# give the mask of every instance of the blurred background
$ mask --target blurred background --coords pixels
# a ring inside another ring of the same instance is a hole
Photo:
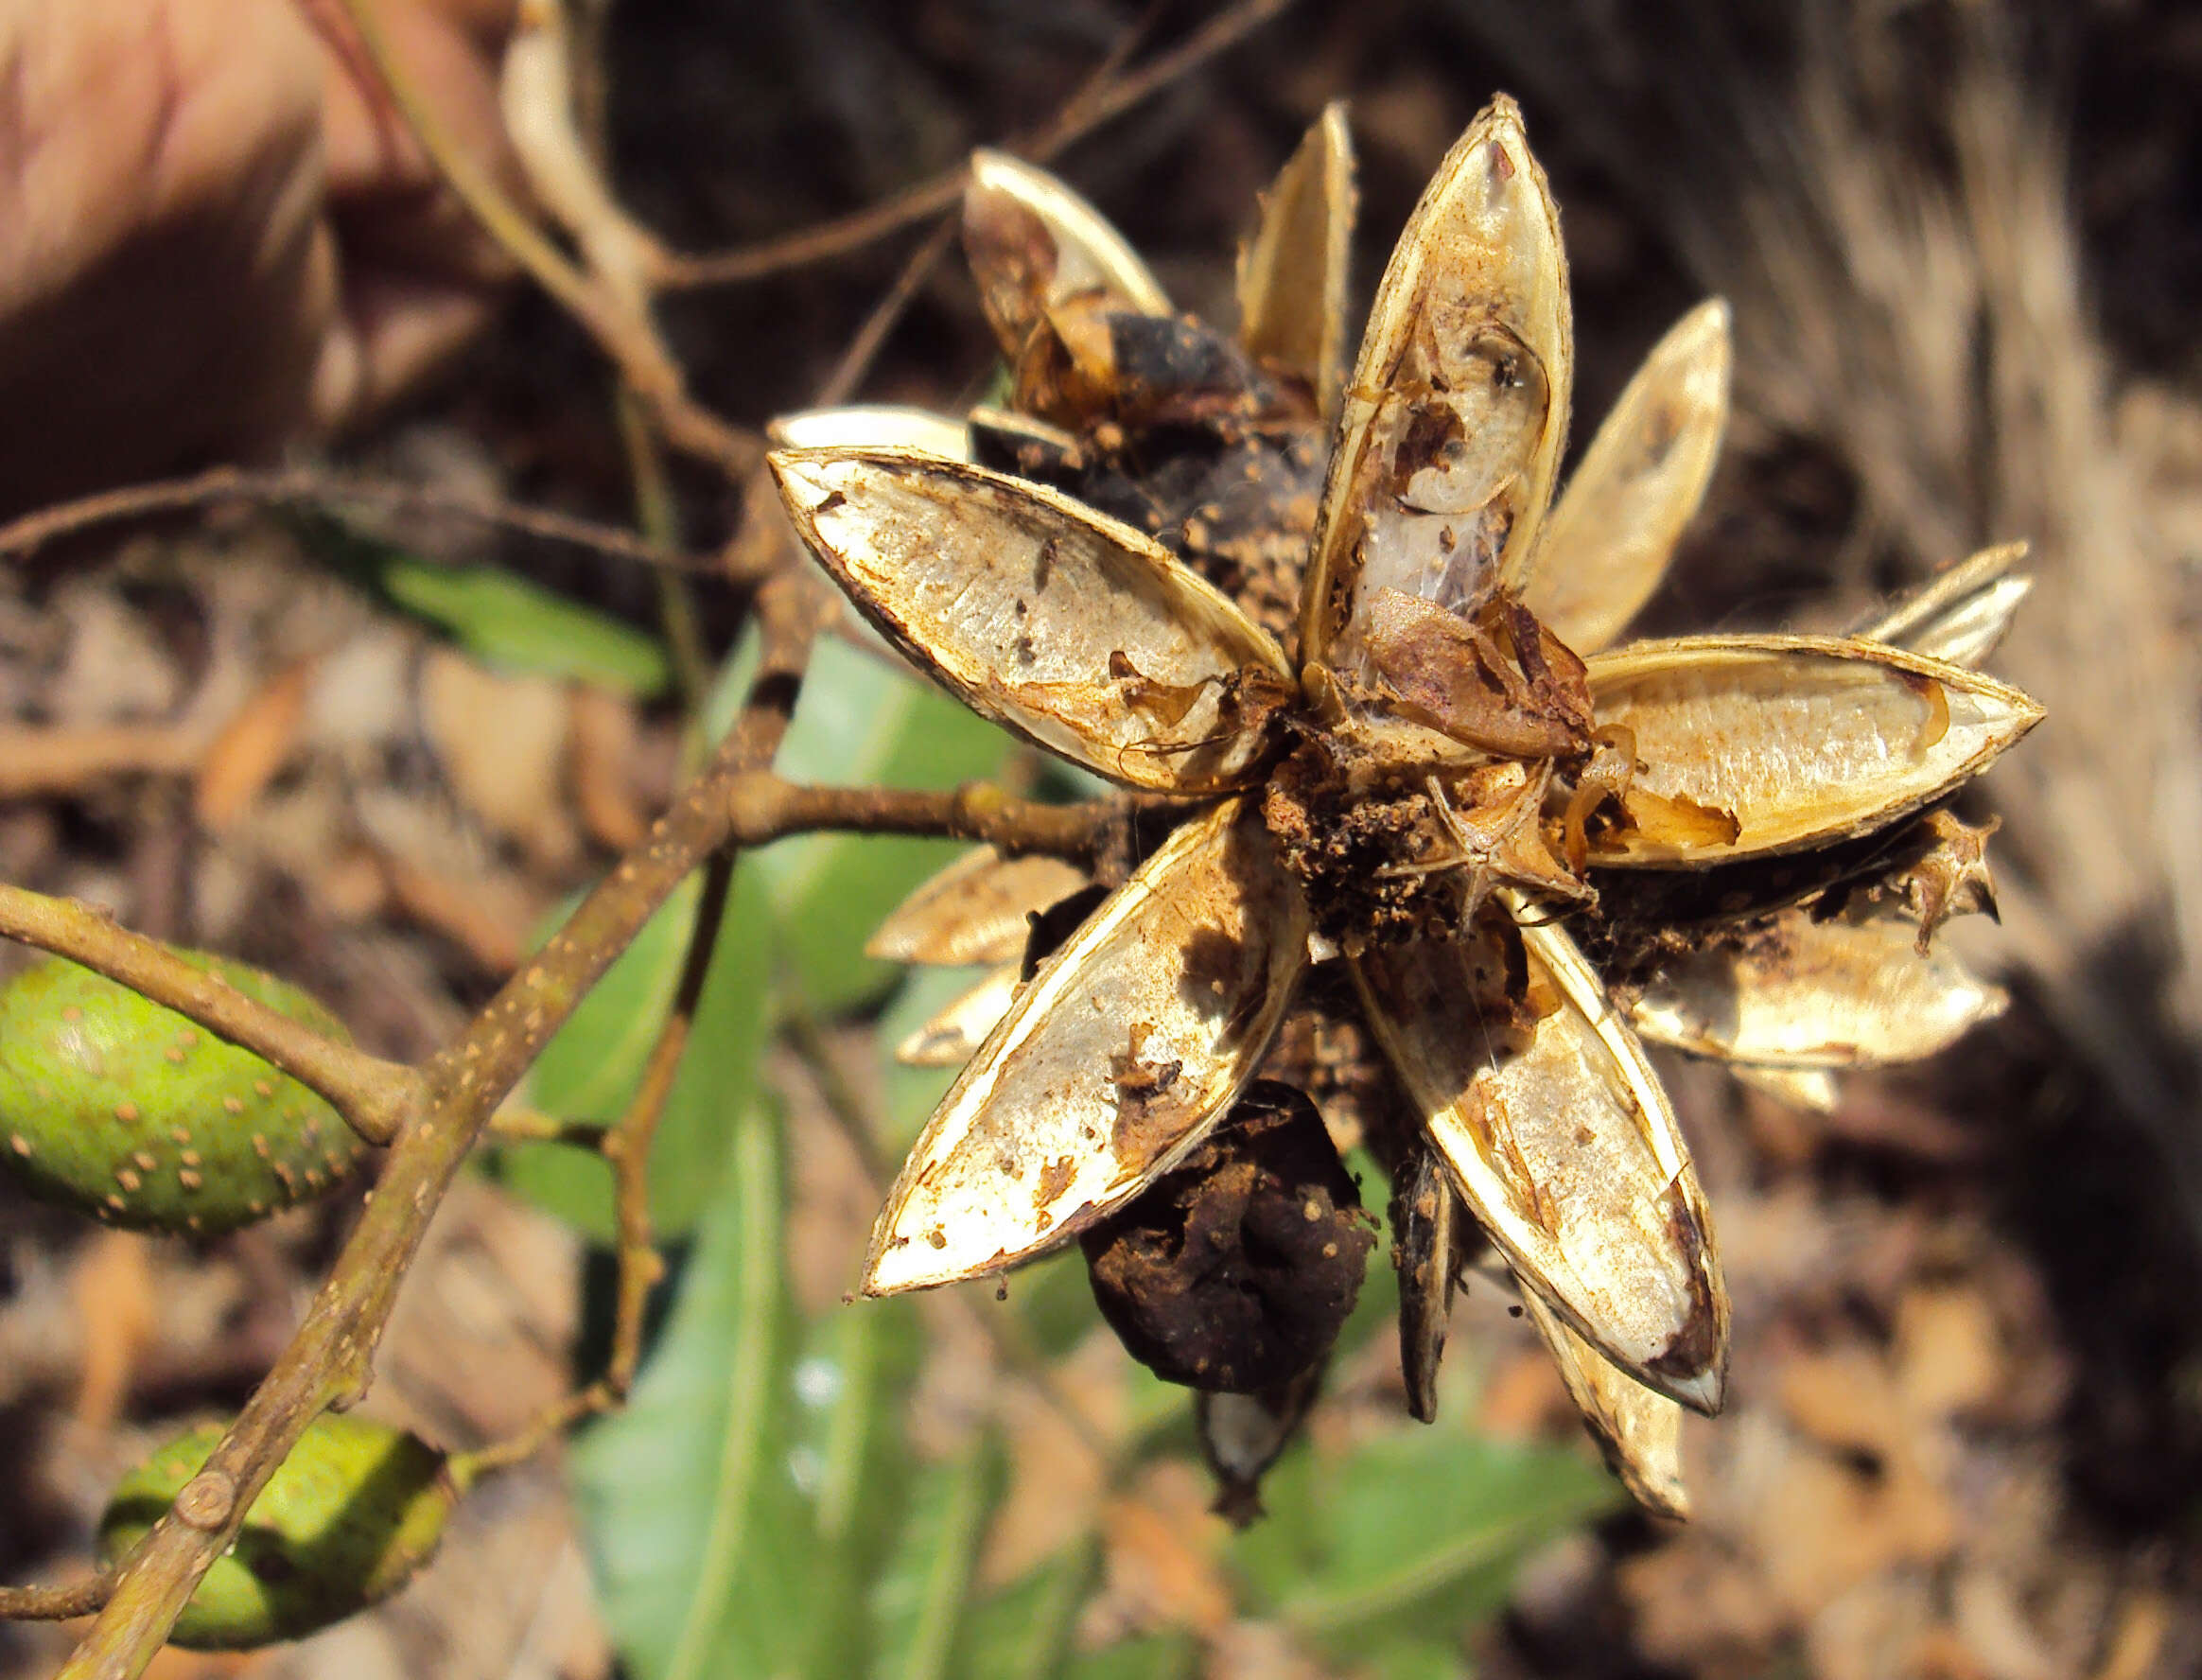
[[[1971,796],[2005,822],[1994,847],[2004,925],[1962,930],[2014,1006],[1931,1065],[1845,1079],[1832,1112],[1798,1111],[1702,1064],[1662,1061],[1715,1212],[1737,1315],[1729,1409],[1685,1437],[1693,1523],[1645,1518],[1605,1476],[1540,1344],[1483,1286],[1460,1301],[1437,1425],[1406,1420],[1381,1256],[1310,1425],[1243,1535],[1214,1517],[1184,1397],[1133,1367],[1099,1325],[1075,1259],[938,1300],[847,1306],[881,1181],[943,1086],[885,1054],[969,976],[904,975],[858,955],[867,928],[954,849],[921,842],[803,841],[746,862],[652,1179],[674,1263],[636,1406],[471,1497],[434,1568],[391,1605],[299,1646],[248,1658],[165,1656],[162,1676],[927,1676],[2134,1680],[2202,1669],[2202,13],[2170,0],[1299,1],[1236,48],[1065,151],[1054,166],[1124,230],[1184,307],[1231,321],[1232,257],[1261,189],[1326,100],[1347,98],[1361,162],[1357,309],[1433,165],[1494,90],[1517,96],[1562,210],[1574,286],[1579,440],[1671,321],[1714,292],[1736,309],[1736,411],[1715,485],[1644,628],[1831,627],[1976,546],[2024,537],[2038,584],[1995,669],[2046,703],[2050,721]],[[685,646],[647,569],[454,521],[230,512],[42,549],[0,580],[0,878],[105,903],[132,927],[254,960],[315,989],[379,1053],[420,1057],[446,1039],[663,801],[739,681],[730,606],[705,586]],[[1162,51],[1212,15],[1189,4],[624,0],[581,9],[582,80],[628,208],[683,250],[739,247],[859,208],[1045,122],[1127,38]],[[201,1246],[92,1230],[0,1188],[0,1578],[55,1580],[82,1566],[105,1489],[182,1419],[237,1405],[286,1338],[351,1217],[341,1201]],[[385,1349],[373,1406],[456,1446],[509,1433],[604,1355],[609,1182],[597,1161],[534,1145],[494,1151],[437,1221]],[[551,302],[516,292],[446,373],[330,449],[350,469],[631,523],[637,496],[610,376]],[[745,426],[808,402],[920,238],[921,225],[798,271],[669,298],[662,320],[701,400]],[[824,647],[781,765],[798,778],[918,786],[1031,772],[988,727],[844,646]],[[569,1118],[618,1113],[673,986],[682,933],[671,916],[640,942],[536,1070],[527,1100]],[[955,261],[934,269],[863,393],[952,411],[987,391],[996,352]],[[684,541],[708,551],[739,516],[725,482],[677,463],[668,484]],[[0,1625],[0,1675],[50,1673],[66,1633]]]

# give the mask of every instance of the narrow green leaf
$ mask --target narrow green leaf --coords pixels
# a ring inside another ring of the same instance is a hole
[[[819,644],[776,768],[792,779],[844,785],[944,788],[997,773],[1008,737],[937,690],[837,640]],[[785,948],[813,1006],[828,1015],[884,989],[896,971],[863,955],[862,945],[887,912],[957,852],[953,843],[880,835],[820,835],[769,847],[759,853],[786,939]]]
[[[725,1191],[707,1212],[678,1301],[626,1412],[590,1430],[574,1452],[574,1489],[590,1534],[606,1620],[635,1680],[704,1680],[715,1675],[784,1673],[807,1627],[813,1517],[790,1471],[792,1393],[786,1366],[795,1333],[783,1263],[783,1177],[778,1125],[760,1106],[736,1126]]]
[[[1075,1654],[1061,1669],[1061,1680],[1190,1680],[1197,1672],[1198,1646],[1190,1634],[1175,1633],[1143,1636],[1121,1641],[1094,1652]]]
[[[1097,1549],[1090,1536],[1040,1564],[1023,1576],[979,1601],[967,1612],[958,1636],[952,1672],[963,1680],[1050,1680],[1061,1671],[1075,1613],[1092,1583],[1097,1566]]]
[[[653,1216],[662,1238],[687,1234],[716,1187],[734,1120],[751,1101],[769,1025],[772,918],[754,870],[738,869],[688,1046],[659,1125],[649,1165]],[[525,1098],[533,1108],[564,1119],[612,1121],[626,1110],[674,996],[695,913],[698,884],[692,878],[649,923],[551,1041],[529,1076]],[[600,1159],[571,1146],[529,1144],[502,1150],[500,1175],[516,1189],[602,1242],[613,1238],[610,1175]]]
[[[988,1516],[1000,1496],[1003,1479],[1003,1454],[990,1433],[982,1433],[960,1457],[918,1470],[902,1531],[872,1591],[867,1607],[875,1631],[872,1680],[944,1680],[971,1674],[970,1670],[950,1666],[966,1608],[971,1573]]]
[[[501,669],[583,681],[644,698],[663,691],[671,668],[662,646],[651,637],[617,619],[572,603],[516,574],[492,566],[444,566],[428,563],[393,549],[377,548],[368,572],[378,590],[395,606],[444,630],[470,653]]]
[[[1396,1636],[1417,1634],[1442,1641],[1502,1606],[1514,1571],[1531,1550],[1615,1506],[1620,1497],[1610,1478],[1572,1451],[1501,1444],[1442,1426],[1380,1434],[1342,1456],[1289,1454],[1264,1486],[1270,1517],[1237,1541],[1232,1560],[1259,1601],[1304,1634],[1343,1654],[1378,1626]]]
[[[817,1542],[811,1560],[818,1589],[800,1674],[811,1680],[840,1680],[862,1670],[868,1655],[870,1628],[863,1612],[868,1584],[877,1578],[895,1544],[912,1474],[901,1426],[921,1338],[914,1303],[896,1301],[834,1306],[809,1323],[790,1378],[797,1413],[791,1462],[812,1505]]]

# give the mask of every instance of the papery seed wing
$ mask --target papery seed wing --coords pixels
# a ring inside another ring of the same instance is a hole
[[[1855,634],[1861,639],[1891,643],[1961,666],[1980,667],[2001,641],[2018,608],[2034,586],[2031,576],[2011,574],[2011,569],[2025,558],[2029,546],[2021,541],[1983,550],[1943,570]]]
[[[1633,1496],[1650,1512],[1677,1520],[1687,1520],[1691,1510],[1680,1465],[1681,1408],[1675,1401],[1642,1385],[1618,1369],[1583,1339],[1529,1287],[1518,1290],[1524,1309],[1549,1347],[1569,1392],[1607,1461]]]
[[[971,460],[971,439],[965,421],[913,406],[881,404],[809,410],[778,416],[767,423],[767,435],[778,448],[816,448],[882,447],[918,450],[952,460]]]
[[[1243,346],[1251,354],[1301,376],[1317,394],[1319,411],[1325,419],[1336,418],[1343,385],[1349,259],[1356,205],[1353,148],[1343,102],[1333,102],[1311,128],[1265,197],[1256,232],[1240,255],[1236,277]]]
[[[895,1059],[904,1065],[921,1067],[958,1067],[968,1062],[1011,1007],[1020,983],[1021,965],[1013,963],[991,970],[980,982],[932,1017],[895,1046]]]
[[[1030,917],[1087,885],[1087,872],[1061,859],[1036,854],[1006,858],[988,845],[970,849],[918,887],[880,925],[864,947],[867,955],[884,961],[949,966],[1015,963],[1024,951]]]
[[[1137,788],[1193,794],[1242,784],[1264,745],[1267,713],[1249,708],[1248,679],[1278,691],[1291,680],[1281,651],[1236,606],[1152,540],[1063,495],[1006,475],[900,450],[856,449],[778,452],[769,458],[797,530],[861,611],[914,661],[980,713],[1102,775]]]
[[[876,1296],[992,1273],[1054,1246],[1136,1194],[1192,1147],[1238,1095],[1266,1051],[1304,960],[1309,920],[1298,887],[1283,873],[1258,814],[1234,799],[1184,826],[1086,921],[1029,984],[944,1098],[913,1149],[873,1234],[863,1287]]]
[[[1481,928],[1461,940],[1374,948],[1354,965],[1369,1021],[1452,1171],[1467,1206],[1512,1269],[1584,1337],[1637,1379],[1704,1411],[1718,1409],[1724,1376],[1728,1308],[1703,1199],[1667,1098],[1634,1035],[1613,1011],[1595,972],[1558,924],[1520,928],[1528,983],[1517,999],[1504,936]]]
[[[2003,990],[1978,978],[1942,943],[1922,955],[1916,949],[1917,923],[1897,905],[1884,902],[1819,921],[1805,906],[1788,910],[1735,939],[1666,961],[1631,1001],[1629,1017],[1642,1038],[1695,1053],[1745,1062],[1793,1067],[1851,1068],[1919,1059],[1939,1052],[1974,1025],[2000,1014],[2009,1002]]]
[[[1948,793],[1987,766],[2040,720],[2042,709],[2020,691],[1956,665],[1856,639],[1736,635],[1635,643],[1589,660],[1589,683],[1599,725],[1632,730],[1638,766],[1634,788],[1669,806],[1669,816],[1606,832],[1593,842],[1593,864],[1700,867],[1752,855],[1792,850],[1872,831]],[[1703,823],[1677,821],[1674,811],[1718,819]]]
[[[1697,510],[1711,474],[1726,422],[1730,366],[1729,310],[1716,298],[1691,311],[1654,347],[1601,426],[1546,525],[1537,564],[1524,595],[1525,603],[1569,648],[1585,656],[1612,644],[1656,588],[1685,527]]]
[[[1087,296],[1132,313],[1166,316],[1172,312],[1166,293],[1127,241],[1092,206],[1051,173],[1008,154],[982,148],[973,153],[963,209],[965,245],[987,314],[1005,351],[1014,361],[1043,313],[1051,306]]]
[[[1477,117],[1439,167],[1397,244],[1380,287],[1345,399],[1302,598],[1302,657],[1351,671],[1352,650],[1330,651],[1372,591],[1389,586],[1457,611],[1480,604],[1500,582],[1520,589],[1547,504],[1566,427],[1572,357],[1565,268],[1557,214],[1512,101],[1501,97]]]

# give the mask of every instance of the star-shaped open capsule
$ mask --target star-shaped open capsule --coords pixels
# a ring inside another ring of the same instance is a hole
[[[1328,115],[1284,176],[1240,276],[1247,347],[1284,376],[1277,400],[1319,407],[1337,426],[1300,590],[1298,621],[1273,634],[1148,534],[1048,486],[970,463],[922,429],[895,445],[788,448],[772,459],[795,526],[857,607],[916,663],[981,713],[1108,779],[1199,806],[1018,990],[918,1139],[875,1230],[863,1286],[878,1295],[991,1274],[1053,1249],[1122,1208],[1203,1142],[1255,1075],[1311,959],[1338,959],[1421,1126],[1397,1152],[1406,1172],[1427,1161],[1433,1230],[1465,1209],[1517,1279],[1578,1399],[1642,1497],[1670,1509],[1674,1403],[1715,1410],[1724,1376],[1727,1310],[1708,1218],[1673,1115],[1637,1037],[1566,925],[1638,877],[1757,868],[1827,881],[1884,864],[1878,839],[1954,791],[2038,721],[2033,702],[1961,662],[1863,637],[1710,636],[1606,649],[1651,591],[1703,490],[1725,415],[1726,314],[1717,302],[1691,313],[1654,350],[1551,507],[1568,411],[1571,331],[1558,219],[1512,103],[1484,112],[1440,166],[1391,257],[1351,378],[1336,379],[1351,193],[1342,123]],[[1141,394],[1129,362],[1205,352],[1171,328],[1137,259],[1005,165],[980,240],[982,286],[1027,414],[1079,413],[1095,389]],[[1769,1032],[1721,1047],[1721,990],[1766,991],[1713,943],[1702,974],[1632,973],[1634,1011],[1736,1059],[1820,1066]],[[1804,918],[1791,938],[1888,954],[1886,895],[1866,892],[1849,919]],[[1876,631],[1962,642],[1978,589]],[[1442,1234],[1408,1303],[1441,1328],[1456,1247]]]

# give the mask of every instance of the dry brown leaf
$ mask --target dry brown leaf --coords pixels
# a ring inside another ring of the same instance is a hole
[[[71,1290],[83,1330],[80,1369],[73,1409],[77,1420],[95,1434],[104,1434],[120,1415],[140,1356],[153,1335],[158,1311],[149,1253],[149,1242],[143,1234],[120,1231],[98,1231],[88,1241],[71,1271]]]
[[[199,761],[194,794],[195,814],[202,827],[218,833],[229,827],[288,762],[298,744],[318,661],[299,660],[264,684],[226,722]]]

